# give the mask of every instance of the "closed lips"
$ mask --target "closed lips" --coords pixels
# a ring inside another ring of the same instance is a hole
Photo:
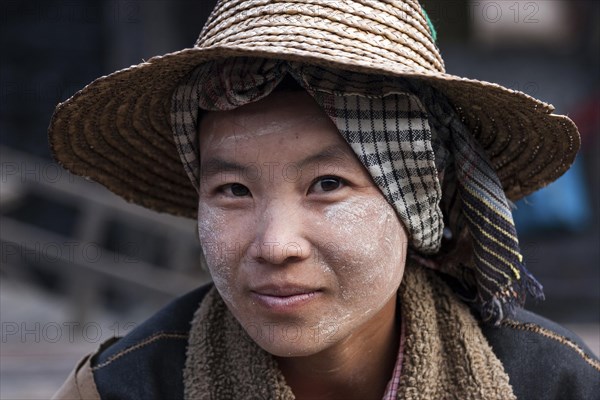
[[[319,291],[319,289],[296,286],[262,286],[252,289],[251,288],[251,292],[261,295],[265,296],[278,297],[287,297],[296,296],[300,295],[307,294]]]

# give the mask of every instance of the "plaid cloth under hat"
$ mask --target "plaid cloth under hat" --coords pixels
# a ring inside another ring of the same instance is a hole
[[[526,289],[537,298],[542,297],[541,285],[530,275],[524,266],[509,205],[497,176],[484,153],[443,95],[424,84],[396,77],[397,82],[379,77],[278,60],[254,58],[234,58],[209,62],[197,68],[173,93],[171,118],[176,142],[188,176],[195,186],[201,185],[198,158],[198,115],[201,110],[229,110],[266,97],[288,73],[309,92],[334,123],[407,228],[413,248],[424,253],[436,253],[440,248],[443,226],[443,216],[440,208],[441,190],[438,175],[451,164],[457,177],[446,195],[461,197],[447,213],[464,215],[472,240],[475,264],[469,267],[474,271],[476,305],[484,320],[497,323],[514,314],[514,308],[524,304]],[[437,130],[434,136],[427,120],[432,121]],[[462,273],[454,273],[455,278],[462,278]],[[433,153],[434,142],[438,157]]]
[[[486,82],[445,74],[443,61],[433,39],[434,33],[423,10],[416,0],[399,0],[391,2],[364,0],[331,1],[327,0],[265,2],[261,0],[224,0],[217,3],[194,47],[157,57],[98,79],[57,107],[49,128],[50,145],[57,160],[71,172],[96,180],[127,200],[158,211],[196,218],[197,193],[187,176],[178,154],[170,123],[171,100],[174,88],[200,64],[225,57],[245,56],[277,59],[386,77],[412,77],[427,83],[445,95],[489,158],[508,197],[516,200],[551,182],[564,173],[572,163],[579,145],[579,137],[575,125],[565,116],[552,115],[553,107],[523,93]]]
[[[410,234],[413,246],[422,251],[431,253],[438,251],[443,227],[442,215],[439,205],[441,194],[426,114],[416,98],[405,93],[380,98],[350,95],[354,91],[361,92],[368,82],[354,81],[354,87],[341,79],[342,75],[330,73],[322,68],[308,66],[269,59],[237,58],[210,62],[196,69],[184,83],[176,89],[173,96],[171,117],[175,138],[186,172],[195,185],[199,182],[197,138],[197,115],[200,108],[206,110],[229,110],[264,97],[282,80],[287,71],[296,76],[322,106],[371,175],[389,203],[393,205]],[[330,89],[341,95],[327,96],[323,89]],[[349,90],[341,93],[342,84]]]

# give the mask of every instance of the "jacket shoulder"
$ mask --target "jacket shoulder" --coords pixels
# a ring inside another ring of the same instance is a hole
[[[54,395],[51,399],[55,400],[99,400],[101,399],[94,380],[90,362],[91,355],[88,355],[79,362],[63,384]]]
[[[132,398],[148,399],[183,398],[183,375],[190,324],[200,303],[212,285],[206,285],[174,300],[124,337],[115,340],[96,354],[91,361],[94,381],[103,399]]]
[[[505,321],[499,326],[483,326],[482,330],[497,357],[501,360],[508,375],[515,394],[518,399],[600,399],[600,362],[578,336],[556,323],[529,311],[520,309],[513,318]]]

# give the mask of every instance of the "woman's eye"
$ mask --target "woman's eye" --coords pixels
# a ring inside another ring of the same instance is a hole
[[[245,186],[241,184],[237,183],[231,183],[233,184],[226,185],[222,190],[226,193],[236,197],[241,197],[248,196],[250,193],[249,189]]]
[[[323,177],[316,180],[311,187],[312,191],[319,192],[326,192],[335,190],[339,188],[343,185],[343,180],[338,177]]]

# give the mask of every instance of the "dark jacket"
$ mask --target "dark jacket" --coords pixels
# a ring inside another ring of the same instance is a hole
[[[194,313],[211,286],[205,286],[178,298],[126,336],[103,344],[97,353],[82,360],[55,398],[93,398],[95,389],[102,400],[121,399],[183,399],[183,375],[190,324]],[[577,336],[559,325],[528,311],[520,310],[514,318],[498,327],[481,326],[483,331],[497,357],[501,360],[508,375],[514,392],[518,399],[555,399],[559,400],[578,399],[600,399],[600,362]]]

